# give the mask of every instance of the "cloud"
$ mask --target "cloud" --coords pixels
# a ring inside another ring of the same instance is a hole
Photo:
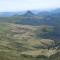
[[[56,8],[60,7],[60,0],[0,0],[0,11],[19,11],[23,10],[36,9],[47,9]]]

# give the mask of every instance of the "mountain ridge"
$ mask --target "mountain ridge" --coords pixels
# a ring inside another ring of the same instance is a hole
[[[44,15],[48,14],[46,15],[56,14],[60,13],[60,8],[59,8],[52,10],[48,10],[44,11],[43,9],[43,11],[37,10],[30,10],[17,12],[0,12],[0,18],[2,16],[3,17],[7,17],[17,15],[24,15],[28,12],[31,11],[29,12],[33,15]]]

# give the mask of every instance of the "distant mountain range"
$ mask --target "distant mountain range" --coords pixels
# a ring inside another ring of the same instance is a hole
[[[31,16],[35,15],[40,16],[53,15],[60,14],[60,8],[52,10],[49,11],[45,11],[35,10],[28,11],[16,12],[0,12],[0,17],[7,17],[16,15],[20,15]]]

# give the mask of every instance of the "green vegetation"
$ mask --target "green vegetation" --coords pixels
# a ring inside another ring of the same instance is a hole
[[[6,15],[8,16],[2,17],[0,15],[0,60],[60,60],[60,17],[59,15],[60,13],[56,14],[52,14],[51,12],[51,15],[44,13],[46,14],[39,15],[35,15],[30,11],[28,11],[28,12],[22,15],[18,15],[10,16]]]
[[[24,25],[15,24],[9,23],[0,23],[0,60],[58,60],[56,59],[60,60],[60,59],[59,55],[60,56],[58,53],[60,53],[60,46],[58,45],[57,45],[59,41],[57,41],[57,42],[49,38],[44,38],[39,35],[39,37],[42,37],[40,38],[37,37],[39,32],[40,35],[41,32],[45,34],[46,32],[46,34],[49,33],[53,32],[54,28],[53,30],[53,27],[49,26],[38,26]]]

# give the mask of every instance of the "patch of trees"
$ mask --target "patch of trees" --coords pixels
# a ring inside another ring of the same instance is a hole
[[[60,28],[53,26],[55,27],[49,26],[45,26],[41,28],[39,28],[36,32],[36,37],[41,38],[48,39],[59,40],[60,38]]]

